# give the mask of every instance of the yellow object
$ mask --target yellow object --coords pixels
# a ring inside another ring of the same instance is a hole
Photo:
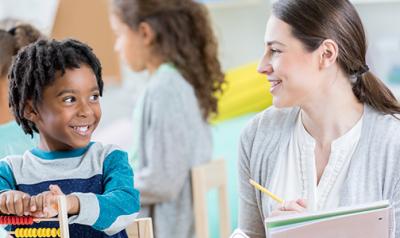
[[[17,228],[14,233],[15,237],[57,237],[61,237],[60,230],[61,229],[53,228]]]
[[[272,199],[281,204],[285,203],[284,202],[284,200],[280,198],[271,192],[267,189],[262,186],[253,180],[251,179],[249,179],[250,184],[251,184],[257,189],[271,197]]]
[[[227,83],[224,86],[222,95],[218,95],[218,106],[219,114],[211,121],[215,123],[242,115],[253,112],[260,112],[272,104],[272,96],[269,92],[270,85],[266,76],[258,73],[257,70],[258,63],[254,62],[228,71],[226,72],[225,79]]]

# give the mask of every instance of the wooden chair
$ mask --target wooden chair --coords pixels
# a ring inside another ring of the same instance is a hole
[[[152,222],[151,218],[139,218],[141,219],[136,219],[134,223],[129,226],[126,230],[127,233],[129,238],[153,238],[153,229]]]
[[[219,218],[220,238],[228,238],[231,232],[230,225],[230,219],[228,202],[227,183],[227,179],[226,162],[222,159],[217,160],[213,160],[206,164],[200,165],[192,168],[192,186],[194,207],[195,219],[196,238],[209,238],[208,225],[208,217],[206,195],[209,190],[216,188],[218,189],[219,205]]]

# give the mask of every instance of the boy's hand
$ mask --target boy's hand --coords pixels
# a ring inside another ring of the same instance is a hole
[[[42,218],[44,217],[49,218],[58,215],[58,199],[57,199],[59,195],[65,195],[57,185],[50,185],[49,187],[49,191],[43,192],[34,196],[31,197],[30,202],[30,212],[31,210],[33,216]]]
[[[4,214],[11,215],[23,216],[24,215],[30,215],[30,195],[23,192],[14,190],[9,190],[11,191],[7,191],[0,194],[0,212]]]

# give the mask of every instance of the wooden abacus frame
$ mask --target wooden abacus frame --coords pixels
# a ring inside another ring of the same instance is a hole
[[[58,214],[57,218],[50,218],[44,219],[38,218],[34,218],[33,221],[37,223],[48,221],[50,221],[59,222],[60,236],[60,238],[69,238],[69,231],[67,207],[66,197],[63,195],[59,196],[58,197]],[[15,235],[15,231],[13,232],[9,232],[9,234],[14,235]],[[28,229],[30,228],[25,228]]]

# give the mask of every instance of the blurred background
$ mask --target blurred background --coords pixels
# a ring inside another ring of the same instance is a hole
[[[237,224],[237,148],[240,132],[249,120],[258,112],[271,105],[271,97],[269,93],[267,80],[256,72],[257,62],[264,49],[263,43],[265,26],[270,13],[270,2],[266,0],[202,0],[209,10],[214,29],[218,39],[220,60],[228,81],[224,93],[220,98],[220,115],[213,120],[214,158],[224,158],[228,163],[228,184],[231,227],[235,228]],[[102,62],[106,84],[104,97],[102,99],[103,117],[94,139],[102,142],[117,144],[129,152],[132,141],[131,115],[135,105],[136,97],[146,83],[146,72],[137,73],[131,72],[122,64],[113,50],[114,36],[110,28],[108,18],[108,0],[0,0],[0,19],[15,18],[23,20],[36,26],[52,38],[61,39],[68,37],[76,38],[90,45]],[[400,29],[397,25],[400,21],[400,0],[353,0],[366,28],[369,47],[367,61],[372,71],[383,80],[392,89],[396,96],[400,97]],[[212,237],[218,237],[217,229],[219,218],[216,207],[216,193],[212,192],[208,196],[209,206],[210,228]]]

